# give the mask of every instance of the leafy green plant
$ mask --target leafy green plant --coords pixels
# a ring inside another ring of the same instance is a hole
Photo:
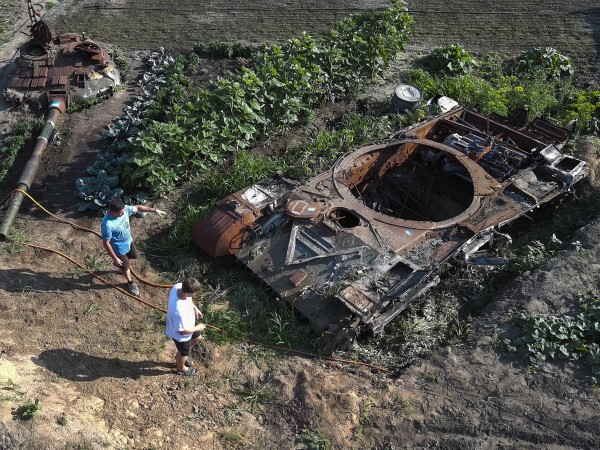
[[[512,341],[508,340],[503,341],[509,350],[517,352],[527,358],[532,364],[549,359],[583,360],[590,368],[597,381],[600,374],[600,299],[597,293],[593,292],[579,296],[578,301],[582,311],[575,316],[565,315],[560,316],[548,315],[532,315],[521,313],[516,316],[513,321],[523,331],[523,336]]]
[[[113,49],[110,53],[112,59],[119,69],[122,78],[126,77],[129,66],[129,62],[124,53],[121,49]]]
[[[476,65],[475,59],[459,44],[454,44],[444,47],[435,49],[426,56],[420,59],[420,63],[431,72],[435,74],[460,75],[467,73],[470,69]]]
[[[202,309],[205,311],[203,320],[212,325],[225,331],[225,333],[208,328],[208,337],[213,341],[218,343],[229,342],[237,342],[237,338],[241,338],[247,336],[248,328],[239,311],[232,309],[218,308],[220,309],[211,308],[207,309]]]
[[[331,33],[315,39],[307,35],[290,40],[281,45],[273,45],[253,54],[250,67],[242,67],[236,72],[230,72],[216,82],[213,89],[199,91],[195,97],[186,102],[188,81],[184,74],[185,62],[182,57],[178,57],[168,81],[158,94],[150,115],[151,120],[140,135],[131,140],[132,165],[125,173],[133,185],[147,186],[154,193],[168,192],[181,181],[197,174],[213,172],[213,164],[230,159],[230,154],[245,150],[261,135],[269,135],[298,122],[307,111],[323,102],[348,93],[362,80],[379,76],[403,47],[408,35],[411,21],[402,1],[392,0],[388,9],[374,14],[359,14],[336,25]]]
[[[24,421],[28,421],[39,415],[40,410],[42,409],[42,405],[38,398],[32,402],[31,401],[24,405],[16,409],[13,414],[18,420]]]
[[[327,450],[331,449],[333,442],[332,438],[327,435],[326,434],[305,429],[302,434],[302,438],[307,447],[308,450]]]
[[[272,311],[271,314],[269,330],[270,337],[274,340],[277,345],[281,345],[290,346],[290,337],[288,333],[289,325],[281,315],[276,311]]]
[[[543,70],[538,68],[531,71],[530,76],[526,77],[508,76],[501,76],[498,80],[498,91],[504,100],[507,110],[511,112],[521,108],[527,109],[529,121],[550,112],[558,103],[554,83],[548,81]]]
[[[109,257],[103,252],[96,251],[88,254],[84,258],[84,264],[87,269],[91,271],[97,271],[109,267],[111,261]]]
[[[514,262],[515,270],[520,273],[532,270],[542,265],[552,257],[552,252],[548,250],[542,242],[536,240],[529,244],[525,245],[519,252]]]
[[[450,324],[450,331],[456,338],[460,339],[464,339],[471,335],[473,332],[472,328],[468,322],[460,319],[457,316]]]
[[[541,68],[545,73],[548,79],[556,80],[567,77],[571,77],[574,73],[574,68],[571,61],[567,56],[563,55],[555,49],[551,47],[536,47],[528,50],[511,62],[509,69],[512,73],[523,74],[530,74],[538,68]]]
[[[66,112],[70,114],[71,113],[75,113],[80,111],[83,109],[83,105],[79,104],[81,103],[71,102],[68,107],[67,106]]]
[[[98,97],[94,96],[90,97],[85,101],[85,102],[83,106],[85,108],[90,108],[97,105],[98,103]]]

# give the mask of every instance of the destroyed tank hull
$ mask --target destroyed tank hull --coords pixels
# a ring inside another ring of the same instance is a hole
[[[387,324],[437,281],[436,272],[440,265],[460,253],[466,261],[497,233],[498,229],[539,206],[569,192],[589,174],[586,162],[560,153],[560,145],[567,137],[566,130],[536,119],[529,128],[517,128],[497,120],[489,120],[472,110],[458,109],[399,133],[397,139],[361,148],[340,158],[330,170],[301,185],[279,178],[265,181],[227,197],[199,222],[194,231],[194,240],[199,247],[214,257],[233,254],[276,292],[306,317],[314,329],[328,337],[327,350],[331,351],[352,340],[358,330],[366,329],[377,336]]]

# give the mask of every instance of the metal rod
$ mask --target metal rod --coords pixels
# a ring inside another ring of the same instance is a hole
[[[48,101],[48,108],[46,122],[38,137],[31,156],[21,174],[16,189],[26,192],[30,189],[40,164],[41,157],[55,128],[56,121],[65,110],[66,106],[66,100],[61,98],[54,98]],[[3,242],[7,240],[10,229],[20,208],[24,196],[22,192],[15,190],[13,197],[10,203],[0,226],[0,241]]]

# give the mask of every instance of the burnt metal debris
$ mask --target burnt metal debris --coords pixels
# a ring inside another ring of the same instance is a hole
[[[31,23],[30,28],[32,38],[21,47],[16,62],[16,68],[10,76],[4,95],[8,102],[14,105],[21,105],[35,109],[45,109],[49,104],[48,98],[60,96],[67,99],[67,107],[71,103],[83,104],[93,98],[103,99],[112,95],[115,87],[121,83],[119,70],[106,51],[93,41],[86,37],[85,33],[78,34],[72,33],[55,36],[47,24],[38,18],[39,14],[34,9],[30,0],[27,6]]]
[[[377,335],[414,300],[437,282],[436,268],[459,253],[466,261],[496,235],[507,238],[498,229],[539,206],[569,192],[588,175],[587,163],[561,152],[561,145],[568,137],[567,131],[541,119],[534,120],[528,127],[515,127],[499,119],[490,119],[472,110],[459,108],[399,133],[397,139],[361,148],[338,159],[330,170],[301,185],[280,178],[268,180],[228,196],[197,224],[194,233],[195,243],[212,257],[232,254],[307,318],[314,329],[330,337],[325,350],[332,351],[352,340],[361,329]]]

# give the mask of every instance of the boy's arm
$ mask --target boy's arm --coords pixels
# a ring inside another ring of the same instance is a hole
[[[123,262],[118,258],[110,244],[110,239],[103,239],[103,245],[105,250],[112,260],[114,265],[118,267],[122,266]]]
[[[137,211],[144,212],[153,212],[157,213],[160,217],[166,216],[166,212],[156,208],[143,205],[135,205],[135,208],[137,208]]]

